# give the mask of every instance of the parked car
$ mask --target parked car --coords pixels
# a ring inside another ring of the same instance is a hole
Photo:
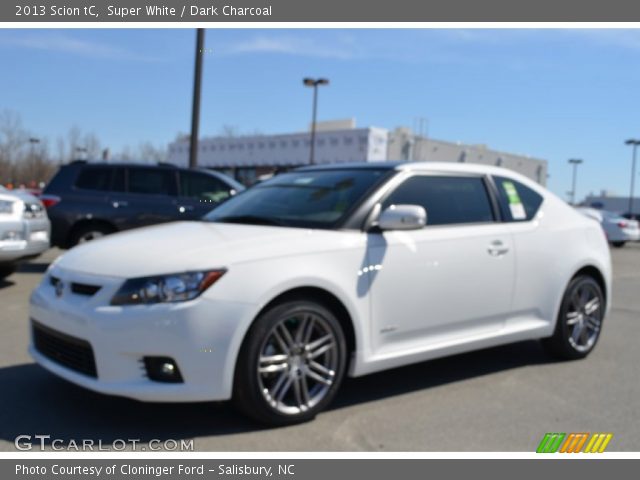
[[[621,216],[625,218],[630,220],[634,220],[640,223],[640,213],[636,213],[626,212],[621,215]]]
[[[613,212],[591,208],[579,207],[578,210],[585,215],[598,221],[601,225],[606,235],[608,240],[611,245],[618,248],[622,247],[629,241],[633,242],[640,241],[640,231],[639,222],[635,220],[631,220]]]
[[[200,401],[232,399],[243,412],[267,424],[280,425],[310,420],[330,403],[345,375],[357,376],[439,357],[539,337],[552,354],[572,360],[588,356],[598,341],[611,296],[611,263],[609,249],[601,227],[537,184],[520,175],[501,168],[467,164],[425,163],[383,164],[310,167],[278,175],[241,193],[209,213],[203,222],[179,222],[119,234],[72,249],[53,264],[30,298],[31,354],[38,363],[55,374],[90,390],[148,401]]]
[[[50,224],[43,205],[37,198],[26,192],[18,190],[8,190],[0,185],[0,279],[7,277],[14,272],[21,261],[37,256],[49,248],[50,230]]]
[[[242,185],[225,175],[204,169],[193,170],[180,168],[166,164],[153,165],[116,163],[93,163],[82,161],[76,161],[61,167],[54,177],[45,188],[41,197],[52,223],[52,244],[62,248],[69,248],[81,243],[119,231],[160,223],[178,220],[197,220],[220,203],[244,189]]]

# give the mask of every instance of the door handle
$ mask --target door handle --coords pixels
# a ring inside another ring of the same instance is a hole
[[[490,255],[495,256],[499,256],[504,255],[509,252],[509,248],[504,245],[502,241],[498,240],[494,240],[489,246],[487,250]]]
[[[115,208],[125,207],[128,206],[128,202],[126,201],[119,201],[117,200],[112,202],[112,206]]]

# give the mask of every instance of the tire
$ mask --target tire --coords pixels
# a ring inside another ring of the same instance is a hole
[[[591,276],[581,275],[571,280],[564,295],[553,336],[543,340],[543,344],[548,351],[557,358],[570,360],[584,358],[594,349],[601,333],[605,307],[604,295],[600,286]]]
[[[105,236],[114,232],[115,230],[110,226],[106,224],[96,223],[87,224],[76,227],[71,233],[69,243],[69,249],[79,244],[87,242]]]
[[[332,401],[340,385],[345,371],[347,350],[344,333],[336,316],[323,305],[311,300],[297,299],[273,306],[259,316],[249,330],[240,351],[235,373],[233,399],[235,406],[243,413],[261,423],[271,426],[282,426],[310,421]]]
[[[18,265],[16,264],[1,264],[0,267],[0,280],[5,278],[13,274],[17,269]]]
[[[617,242],[612,242],[612,246],[616,248],[620,248],[625,246],[624,245],[627,243],[624,241],[615,241]]]

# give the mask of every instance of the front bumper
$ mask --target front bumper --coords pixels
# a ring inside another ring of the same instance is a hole
[[[25,258],[36,256],[42,253],[48,249],[50,245],[50,224],[47,218],[41,218],[39,219],[0,221],[0,262],[4,263],[15,262]],[[10,233],[16,238],[8,239],[6,237]]]
[[[89,342],[94,354],[97,377],[79,373],[37,350],[32,339],[29,352],[40,365],[55,374],[78,385],[98,392],[146,401],[167,402],[225,400],[231,397],[236,355],[244,332],[239,331],[240,321],[253,313],[253,306],[245,303],[213,301],[203,297],[184,303],[130,306],[109,306],[109,302],[124,280],[59,270],[54,266],[31,296],[30,305],[31,320],[59,333]],[[149,380],[141,360],[146,356],[170,357],[176,361],[183,378],[183,383],[166,383]],[[72,283],[101,286],[100,290],[91,296],[74,293],[70,287]],[[57,290],[50,282],[52,274],[64,285]]]

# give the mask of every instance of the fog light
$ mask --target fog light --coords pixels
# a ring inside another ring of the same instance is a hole
[[[153,381],[171,383],[182,383],[183,381],[180,371],[176,362],[172,358],[166,357],[144,357],[143,361],[148,378]]]
[[[19,241],[24,239],[24,236],[22,231],[6,231],[2,237],[2,240],[9,241]]]

